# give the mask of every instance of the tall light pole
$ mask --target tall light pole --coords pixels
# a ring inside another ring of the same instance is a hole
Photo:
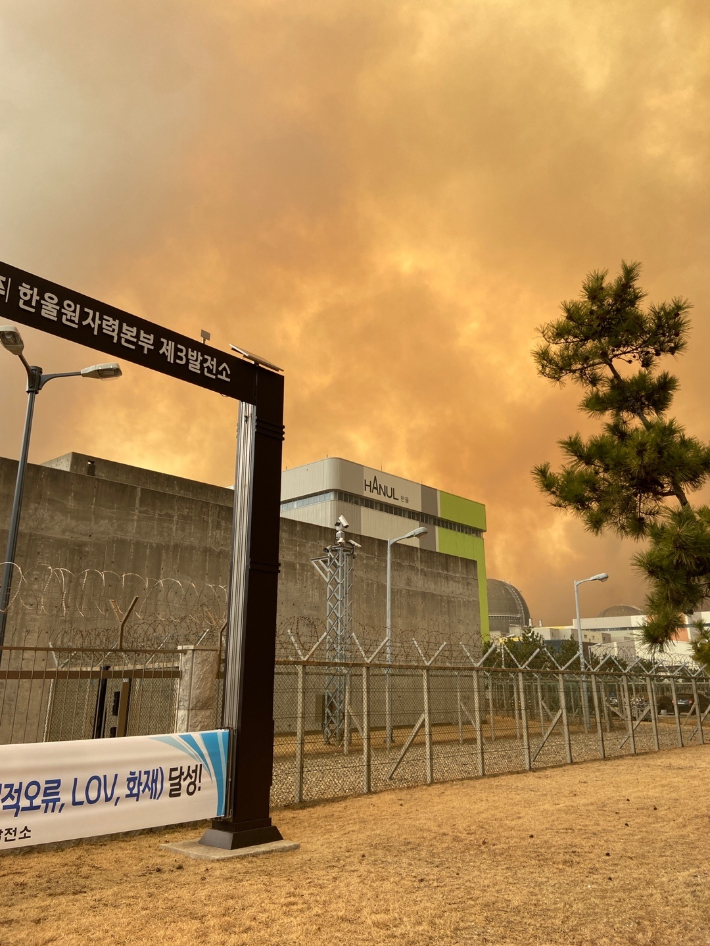
[[[397,543],[410,538],[414,538],[427,533],[427,528],[419,527],[399,537],[388,540],[387,551],[386,603],[386,662],[391,666],[392,658],[392,548]],[[386,744],[388,748],[393,742],[392,697],[391,668],[387,672],[386,695]]]
[[[583,714],[585,731],[589,731],[589,709],[587,699],[586,679],[584,675],[585,666],[584,659],[582,631],[579,601],[578,586],[585,582],[598,581],[605,582],[609,577],[607,573],[601,573],[589,578],[574,581],[574,586],[576,613],[577,632],[580,664],[580,669],[582,673],[583,707]]]
[[[27,389],[28,398],[21,452],[19,461],[9,528],[7,546],[0,590],[0,648],[4,645],[7,611],[9,605],[19,528],[21,509],[35,401],[36,396],[48,381],[63,377],[84,377],[104,380],[121,377],[121,367],[115,363],[94,365],[80,371],[48,374],[43,374],[41,367],[29,365],[23,354],[24,344],[21,335],[14,325],[0,325],[0,344],[10,353],[19,357],[27,373]]]

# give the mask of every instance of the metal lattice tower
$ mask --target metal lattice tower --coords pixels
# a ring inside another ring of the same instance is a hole
[[[326,628],[325,651],[329,665],[326,670],[325,686],[324,741],[328,744],[341,744],[344,737],[346,689],[346,668],[331,665],[348,661],[349,643],[352,632],[352,606],[353,560],[357,543],[347,539],[344,530],[349,526],[341,515],[336,525],[336,543],[324,550],[326,555],[311,561],[327,583]]]

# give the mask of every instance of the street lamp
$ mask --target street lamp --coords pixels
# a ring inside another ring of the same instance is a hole
[[[120,377],[122,373],[119,365],[115,363],[94,365],[79,371],[48,374],[43,374],[41,367],[29,365],[24,356],[24,345],[21,335],[14,325],[0,325],[0,344],[10,353],[19,357],[27,373],[27,389],[28,399],[23,438],[12,507],[7,546],[0,590],[0,648],[4,645],[7,611],[9,604],[17,542],[34,407],[35,397],[51,379],[64,377],[83,377],[106,380]]]
[[[392,662],[392,621],[391,617],[392,591],[392,546],[404,540],[417,537],[428,532],[427,528],[419,527],[399,537],[388,540],[387,549],[386,605],[386,658],[389,666]],[[392,709],[392,690],[391,669],[387,673],[386,700],[386,744],[388,748],[393,742]]]
[[[598,581],[605,582],[609,577],[607,573],[601,573],[589,578],[574,581],[574,586],[578,642],[580,665],[580,669],[583,675],[585,669],[584,660],[582,632],[579,601],[578,586],[585,582]],[[583,676],[583,707],[585,731],[589,731],[589,710],[587,702],[586,680]]]

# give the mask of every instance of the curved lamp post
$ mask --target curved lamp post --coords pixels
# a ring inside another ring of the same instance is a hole
[[[427,528],[419,527],[399,537],[387,540],[386,612],[386,661],[391,667],[392,659],[392,546],[404,540],[417,537],[428,532]],[[392,746],[393,742],[392,699],[392,685],[391,670],[387,670],[386,699],[386,747]]]
[[[19,461],[9,529],[7,546],[0,590],[0,648],[4,645],[7,611],[9,603],[19,529],[21,509],[35,400],[36,396],[51,379],[66,377],[82,377],[105,380],[121,377],[121,367],[116,363],[94,365],[78,371],[48,374],[43,374],[41,367],[29,365],[23,354],[24,344],[21,335],[14,325],[0,325],[0,344],[10,353],[19,357],[27,373],[27,389],[28,399],[21,452]]]
[[[580,665],[580,669],[583,676],[582,680],[583,684],[583,710],[585,731],[589,731],[589,709],[587,701],[586,679],[584,676],[585,665],[584,658],[582,632],[578,590],[578,586],[585,582],[598,581],[605,582],[609,577],[607,573],[601,573],[585,579],[574,581],[574,586],[578,642]]]

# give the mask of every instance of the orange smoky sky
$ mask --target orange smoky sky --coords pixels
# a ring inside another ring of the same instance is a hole
[[[530,354],[538,325],[556,315],[560,300],[575,296],[587,271],[639,259],[651,300],[683,294],[695,304],[690,351],[673,367],[682,381],[675,412],[692,433],[710,440],[707,409],[709,156],[710,13],[706,1],[588,0],[147,0],[4,0],[0,7],[0,259],[196,337],[205,327],[219,348],[233,341],[284,366],[287,382],[285,462],[290,467],[330,454],[362,462],[486,503],[488,574],[517,583],[542,623],[568,622],[573,611],[572,580],[606,569],[610,582],[584,587],[584,613],[618,602],[642,604],[644,587],[629,564],[634,545],[588,535],[576,520],[548,507],[530,479],[533,463],[559,459],[558,438],[594,427],[577,412],[575,388],[554,388],[536,375]],[[127,364],[121,381],[103,385],[76,379],[56,382],[38,398],[31,457],[36,462],[73,450],[227,485],[233,481],[235,404]],[[25,398],[21,366],[8,355],[0,358],[0,454],[18,456]],[[92,352],[24,329],[28,357],[48,370],[67,370],[92,363]]]

